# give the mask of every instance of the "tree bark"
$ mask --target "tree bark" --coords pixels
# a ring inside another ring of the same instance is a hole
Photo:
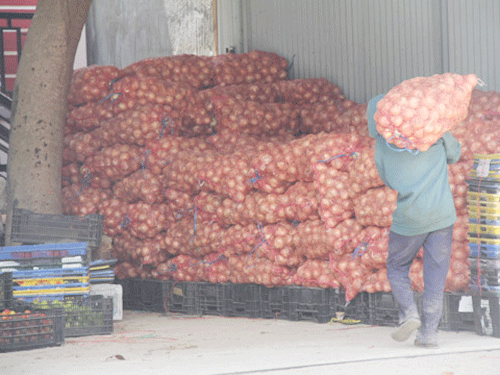
[[[18,68],[13,97],[7,173],[7,211],[6,244],[11,244],[12,214],[14,207],[28,209],[38,213],[55,214],[62,214],[61,195],[61,179],[63,144],[67,99],[76,51],[83,27],[87,19],[92,0],[39,0],[29,31]]]

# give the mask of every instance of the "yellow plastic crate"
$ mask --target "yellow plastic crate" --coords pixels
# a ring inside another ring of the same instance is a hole
[[[473,214],[477,214],[484,215],[482,214],[495,215],[500,215],[500,204],[496,203],[491,203],[487,202],[489,203],[472,204],[468,204],[468,211],[469,215]]]
[[[500,214],[492,214],[481,212],[476,211],[476,212],[469,211],[468,215],[469,219],[482,220],[500,221]]]
[[[500,246],[500,239],[483,238],[473,237],[469,236],[468,239],[469,243],[477,244],[492,245],[496,245]]]
[[[13,293],[14,297],[42,296],[47,295],[55,295],[78,294],[90,294],[90,287],[81,287],[79,288],[62,288],[40,289],[30,289],[15,291]]]
[[[61,285],[75,283],[80,283],[85,284],[89,283],[90,277],[86,276],[84,277],[70,277],[48,278],[40,278],[20,279],[16,279],[12,280],[20,286],[30,286],[53,285]]]
[[[476,204],[479,202],[484,202],[499,203],[500,201],[500,195],[494,194],[481,193],[475,192],[470,192],[469,190],[468,195],[468,201],[471,205],[475,203]]]
[[[489,225],[475,224],[469,223],[469,232],[472,233],[476,233],[494,235],[500,235],[500,226]]]

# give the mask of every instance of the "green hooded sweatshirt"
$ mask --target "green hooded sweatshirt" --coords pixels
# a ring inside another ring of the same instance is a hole
[[[445,228],[454,224],[456,220],[456,212],[448,178],[448,169],[447,164],[453,164],[459,160],[461,153],[461,145],[450,132],[445,133],[437,142],[424,152],[417,152],[399,148],[386,142],[382,135],[378,133],[374,119],[377,104],[384,95],[380,95],[371,99],[368,104],[367,115],[369,134],[376,140],[375,153],[375,161],[378,172],[385,185],[398,192],[397,207],[393,214],[393,222],[390,230],[403,236],[413,236]]]

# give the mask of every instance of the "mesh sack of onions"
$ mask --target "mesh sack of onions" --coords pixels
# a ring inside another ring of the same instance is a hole
[[[258,135],[263,134],[273,135],[285,132],[293,134],[297,132],[299,127],[298,112],[292,104],[286,103],[262,103],[246,100],[241,100],[228,96],[220,96],[211,98],[214,104],[214,113],[216,120],[215,129],[217,132],[225,129],[236,132]]]
[[[350,301],[355,298],[357,294],[363,290],[363,287],[371,273],[369,269],[361,262],[361,257],[350,254],[345,254],[338,259],[332,259],[330,262],[330,266],[336,274],[345,292],[345,301]]]
[[[294,272],[288,267],[278,265],[268,259],[260,258],[250,255],[234,255],[229,258],[229,264],[231,276],[231,282],[236,283],[253,283],[270,287],[288,285],[292,285],[293,283]]]
[[[343,123],[338,120],[345,109],[340,104],[332,103],[318,103],[316,104],[303,104],[297,107],[300,121],[300,125],[299,129],[302,134],[313,134],[322,132],[331,133],[345,133],[350,131],[348,124]]]
[[[261,248],[266,241],[264,234],[262,225],[258,224],[251,224],[243,225],[238,224],[231,226],[225,230],[222,236],[219,252],[223,253],[227,258],[233,255],[252,254],[260,251]]]
[[[62,173],[61,171],[62,179],[62,184],[61,184],[63,188],[72,185],[77,184],[81,184],[83,180],[83,176],[80,174],[80,170],[81,164],[76,162],[72,162],[74,163],[67,164],[62,167]]]
[[[252,202],[252,206],[255,202],[251,191],[245,198],[245,202],[239,203],[229,198],[227,198],[221,195],[202,191],[196,195],[195,200],[197,210],[206,216],[226,226],[236,224],[246,225],[250,223],[247,217],[249,213],[245,212],[246,202]],[[252,213],[255,213],[255,207],[252,207]]]
[[[130,65],[121,70],[121,75],[134,74],[138,76],[155,78],[156,79],[188,84],[192,87],[198,89],[202,89],[213,85],[213,71],[211,61],[212,57],[186,54],[172,56],[156,57],[146,58]]]
[[[354,206],[353,201],[349,196],[350,179],[348,173],[339,171],[325,163],[319,163],[315,166],[316,182],[316,188],[320,197],[319,204],[319,213],[321,218],[325,224],[326,228],[333,228],[341,222],[354,216]]]
[[[208,159],[199,169],[196,178],[202,182],[201,189],[207,191],[213,191],[219,194],[229,197],[238,202],[243,202],[246,196],[252,189],[251,179],[253,178],[254,172],[250,166],[249,157],[246,153],[240,152],[235,152],[230,154],[220,154],[213,158]]]
[[[115,82],[112,87],[112,92],[109,99],[112,100],[114,113],[117,114],[133,108],[138,105],[153,104],[169,106],[172,110],[183,111],[196,104],[194,89],[188,85],[179,83],[160,80],[150,77],[143,77],[133,75],[126,76]]]
[[[174,280],[178,281],[182,281],[195,282],[203,280],[204,274],[204,264],[202,260],[185,254],[180,254],[168,260],[166,264],[166,267],[162,267],[162,269],[156,269],[159,273],[164,275],[168,275]]]
[[[163,194],[166,203],[169,207],[172,217],[172,221],[178,220],[182,218],[187,215],[191,215],[195,208],[194,197],[184,192],[169,188],[170,189],[164,189]]]
[[[476,89],[472,91],[471,100],[469,108],[469,112],[480,114],[485,116],[489,116],[494,115],[500,113],[500,92],[492,91],[485,91]]]
[[[356,154],[366,147],[362,142],[362,138],[358,135],[353,133],[343,134],[323,133],[319,133],[309,136],[310,140],[307,144],[303,146],[306,150],[307,158],[307,162],[310,167],[309,173],[314,173],[317,165],[324,164],[331,168],[346,172],[348,171],[348,166]]]
[[[203,258],[204,270],[204,275],[203,279],[208,282],[215,283],[226,283],[230,281],[230,270],[229,265],[228,258],[218,253],[212,253],[207,255]]]
[[[480,118],[476,117],[473,126],[474,132],[473,139],[474,139],[471,145],[471,150],[475,155],[476,153],[483,154],[494,154],[500,152],[500,115],[497,115]]]
[[[366,113],[367,108],[367,104],[355,103],[347,108],[341,115],[338,120],[339,124],[338,126],[343,129],[346,129],[359,135],[369,137]]]
[[[218,159],[218,155],[213,152],[199,152],[188,150],[180,152],[172,159],[166,165],[163,170],[163,174],[165,181],[166,188],[170,188],[187,193],[187,194],[194,195],[200,192],[201,188],[205,183],[197,176],[206,166],[211,165]],[[155,165],[161,165],[161,162]]]
[[[150,204],[164,202],[164,189],[163,182],[160,176],[155,175],[151,172],[145,169],[142,169],[135,172],[114,184],[112,188],[115,197],[123,201],[131,203],[140,201]]]
[[[203,213],[208,217],[209,217],[213,220],[218,220],[218,210],[222,205],[225,198],[221,195],[203,191],[202,191],[194,196],[193,197],[194,204],[199,212]],[[221,219],[220,222],[224,222]]]
[[[352,198],[361,193],[365,192],[371,188],[380,187],[384,186],[384,184],[380,177],[376,167],[374,158],[375,148],[368,148],[362,150],[352,161],[348,166],[349,177],[351,181],[350,190],[350,195]]]
[[[452,254],[450,262],[450,268],[447,275],[445,287],[445,292],[465,292],[469,291],[471,280],[471,271],[470,273],[471,266],[470,262],[468,258],[464,259],[455,258]],[[465,248],[469,246],[466,242],[461,245]]]
[[[273,86],[277,93],[278,97],[277,101],[297,104],[305,104],[328,103],[340,101],[344,100],[345,98],[339,87],[325,78],[308,78],[304,79],[296,79],[280,81],[273,83]]]
[[[295,238],[295,245],[297,249],[297,253],[309,259],[329,259],[329,253],[331,249],[328,246],[326,227],[322,221],[318,219],[319,220],[309,220],[299,223],[297,227],[297,235]]]
[[[468,240],[469,218],[468,213],[464,213],[460,214],[457,214],[457,219],[453,227],[453,244],[457,242],[463,242]],[[467,257],[468,255],[468,249],[467,251]]]
[[[392,291],[387,275],[387,269],[384,268],[370,274],[369,275],[366,280],[362,290],[370,293],[383,292],[388,293]]]
[[[98,128],[102,122],[111,118],[114,116],[113,106],[111,101],[100,102],[90,102],[80,106],[74,106],[68,105],[68,110],[66,115],[65,132],[73,133],[79,131],[89,131]]]
[[[143,148],[134,145],[116,144],[112,146],[104,148],[93,155],[87,157],[85,162],[82,167],[81,174],[86,175],[90,174],[93,177],[102,177],[111,180],[120,180],[137,170],[142,166],[147,156]]]
[[[62,201],[63,213],[69,215],[82,216],[97,213],[99,209],[99,205],[104,201],[110,198],[110,194],[108,191],[101,189],[78,184],[73,184],[62,189]]]
[[[207,142],[211,144],[216,150],[225,153],[229,153],[238,151],[248,150],[248,152],[254,152],[257,154],[269,147],[269,143],[275,144],[288,143],[297,138],[289,133],[283,133],[272,136],[268,136],[263,134],[257,135],[243,134],[237,133],[227,130],[221,130],[215,134],[207,137]]]
[[[257,205],[256,210],[258,214],[255,218],[248,217],[249,220],[256,220],[268,224],[286,221],[296,221],[313,220],[319,218],[319,200],[314,183],[301,182],[297,182],[292,185],[282,194],[275,194],[273,193],[261,195],[262,198],[256,201]],[[259,196],[259,193],[253,193],[253,196]],[[245,207],[247,203],[245,199]]]
[[[299,180],[307,181],[301,177],[306,174],[305,172],[307,159],[304,156],[304,150],[301,144],[292,141],[288,143],[274,142],[268,142],[264,144],[254,156],[251,161],[251,165],[254,171],[254,175],[252,181],[252,186],[257,189],[267,193],[275,193],[279,194],[284,193],[289,186]]]
[[[392,222],[392,214],[397,206],[397,198],[398,194],[396,191],[384,186],[385,187],[372,188],[361,194],[353,198],[355,217],[360,224],[366,226],[375,226],[384,227],[391,226]]]
[[[120,76],[120,70],[114,66],[91,65],[91,66],[81,68],[74,71],[71,79],[69,92],[68,95],[68,102],[73,105],[80,105],[86,103],[103,99],[109,93],[112,82],[118,77]]]
[[[260,257],[266,258],[272,261],[276,264],[291,267],[295,267],[300,265],[304,261],[304,257],[296,252],[295,242],[294,238],[297,234],[297,230],[296,226],[287,222],[280,222],[280,223],[264,226],[262,230],[263,236],[265,240],[263,244],[256,250],[256,254]]]
[[[122,232],[126,226],[129,220],[128,215],[128,203],[122,201],[113,197],[112,198],[104,200],[99,204],[99,212],[103,217],[103,233],[111,237],[114,237]]]
[[[162,135],[164,136],[153,139],[146,143],[146,147],[149,151],[146,168],[154,174],[158,175],[163,174],[164,168],[178,157],[180,153],[184,153],[184,157],[188,159],[190,153],[197,154],[202,153],[212,148],[210,144],[201,138],[189,138],[173,135],[167,132]]]
[[[143,265],[149,264],[154,266],[162,263],[168,260],[169,254],[163,249],[162,242],[160,237],[144,239],[139,239],[133,236],[129,232],[125,231],[115,238],[113,243],[114,251],[120,254],[120,259],[127,259],[127,257],[134,260],[134,262]]]
[[[274,103],[277,98],[277,94],[272,84],[268,84],[257,82],[249,84],[244,83],[226,86],[218,86],[203,90],[198,91],[197,95],[197,99],[208,113],[213,113],[214,109],[214,104],[213,99],[222,96],[232,97],[238,100],[259,102],[260,103]]]
[[[476,74],[462,75],[449,73],[427,77],[418,77],[407,80],[392,88],[377,104],[377,110],[374,117],[378,132],[389,142],[401,148],[414,149],[425,151],[440,138],[447,131],[451,130],[467,117],[472,92],[478,81]]]
[[[75,155],[76,160],[83,163],[87,157],[95,154],[102,149],[104,145],[100,137],[97,137],[95,132],[86,133],[82,132],[78,132],[73,134],[65,136],[65,142],[68,141],[68,147]]]
[[[456,210],[458,215],[467,214],[467,194],[468,188],[466,180],[473,166],[473,163],[466,161],[459,161],[459,162],[452,164],[448,166],[448,172],[449,182],[453,197]]]
[[[169,216],[168,207],[166,204],[162,203],[149,204],[144,202],[139,202],[135,203],[132,203],[128,205],[127,215],[128,221],[125,226],[130,233],[136,237],[141,239],[148,238],[152,238],[169,227],[169,222],[168,220]]]
[[[214,74],[214,86],[222,86],[246,83],[247,84],[258,82],[265,83],[271,83],[279,80],[283,80],[287,79],[287,71],[288,63],[286,59],[275,53],[255,50],[247,53],[219,55],[211,58]]]
[[[341,222],[333,228],[329,228],[326,232],[327,244],[329,251],[329,258],[338,258],[346,254],[351,254],[358,245],[359,244],[358,237],[363,228],[354,218],[348,219]]]
[[[305,260],[298,268],[294,280],[294,284],[309,287],[316,287],[337,289],[341,287],[337,274],[331,267],[329,261],[313,259]]]
[[[353,252],[353,256],[357,256],[361,257],[361,261],[367,268],[376,270],[386,268],[386,264],[388,253],[389,237],[390,227],[383,228],[375,226],[369,226],[362,229],[356,237],[354,241],[358,243],[358,244]]]
[[[196,247],[194,240],[195,230],[195,225],[194,212],[193,214],[184,216],[184,217],[170,224],[167,231],[163,235],[163,240],[165,248],[169,253],[175,255],[184,254],[188,254],[190,255],[195,251]]]
[[[115,274],[118,279],[135,278],[139,278],[141,276],[141,272],[140,266],[136,265],[134,262],[128,261],[118,262],[117,264],[114,268],[114,270]]]
[[[77,155],[74,151],[70,149],[69,145],[71,134],[69,134],[64,136],[63,145],[63,155],[62,157],[63,167],[70,164],[75,163],[76,163],[77,159]]]
[[[107,120],[101,123],[101,126],[110,132],[115,137],[115,142],[133,144],[143,146],[152,140],[160,139],[164,134],[180,134],[182,126],[182,121],[181,114],[167,106],[155,104],[148,103],[136,106],[126,110]]]

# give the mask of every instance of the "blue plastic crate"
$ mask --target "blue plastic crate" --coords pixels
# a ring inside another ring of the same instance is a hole
[[[0,248],[0,260],[17,260],[21,261],[26,259],[35,258],[59,258],[77,256],[87,256],[87,242],[78,242],[76,243],[63,243],[47,244],[33,245],[11,246]]]
[[[500,259],[500,245],[469,243],[469,248],[470,252],[469,257],[472,258],[477,258],[479,253],[479,258],[496,259]]]

